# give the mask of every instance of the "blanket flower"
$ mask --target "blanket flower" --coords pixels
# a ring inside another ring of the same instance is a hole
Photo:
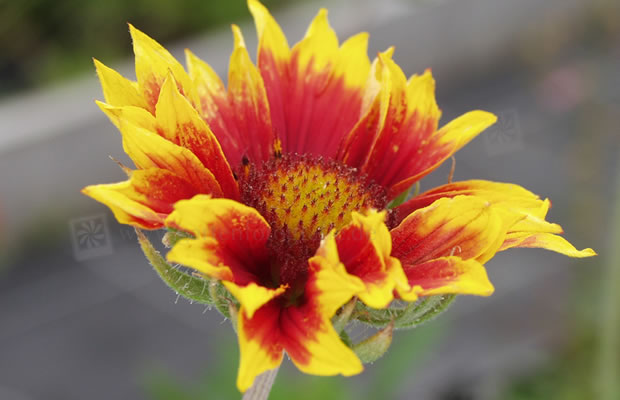
[[[494,114],[474,109],[440,127],[440,111],[435,100],[435,82],[430,71],[408,78],[392,58],[392,48],[378,54],[372,63],[367,55],[368,34],[359,33],[340,44],[322,9],[311,23],[304,38],[291,48],[270,12],[256,0],[247,1],[258,32],[257,64],[252,63],[239,28],[233,25],[234,44],[226,86],[209,65],[187,50],[186,69],[153,39],[131,26],[137,82],[129,80],[95,60],[105,99],[97,104],[121,132],[124,149],[137,168],[125,168],[129,179],[119,183],[88,186],[82,192],[110,207],[119,222],[144,229],[170,228],[190,235],[178,241],[166,256],[170,262],[179,263],[220,282],[240,304],[237,320],[240,356],[237,386],[242,392],[249,388],[257,375],[280,364],[285,351],[300,370],[314,375],[354,375],[363,370],[361,361],[333,327],[331,319],[345,303],[355,297],[372,309],[386,309],[396,298],[411,303],[424,296],[448,294],[490,295],[494,290],[483,265],[498,252],[515,247],[541,247],[573,257],[593,256],[592,249],[578,250],[560,236],[561,226],[545,221],[550,203],[518,185],[477,180],[450,183],[415,196],[392,208],[394,199],[443,163],[495,121]]]

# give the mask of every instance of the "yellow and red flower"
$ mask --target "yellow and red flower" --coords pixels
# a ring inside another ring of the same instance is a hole
[[[173,228],[192,235],[177,242],[167,256],[168,260],[188,266],[210,278],[219,280],[241,305],[237,320],[241,357],[237,386],[246,391],[257,375],[280,364],[285,350],[301,371],[317,375],[357,374],[363,365],[330,324],[332,316],[354,296],[371,308],[385,308],[396,298],[408,301],[436,294],[489,295],[494,291],[483,265],[499,251],[514,247],[541,247],[579,258],[593,255],[591,248],[579,251],[559,235],[561,228],[544,220],[551,203],[516,185],[483,181],[456,182],[425,192],[390,210],[389,202],[424,177],[495,121],[494,114],[473,110],[439,128],[440,111],[434,99],[435,84],[430,71],[407,78],[392,59],[393,48],[379,54],[372,64],[367,55],[368,34],[360,33],[340,44],[321,9],[301,41],[290,48],[278,24],[257,0],[247,1],[258,31],[258,65],[252,64],[239,29],[233,25],[234,49],[231,54],[227,88],[207,64],[187,50],[187,71],[162,46],[130,25],[136,59],[136,83],[95,60],[106,103],[97,103],[121,131],[124,149],[136,165],[125,182],[85,187],[84,193],[109,206],[120,222],[147,229]]]

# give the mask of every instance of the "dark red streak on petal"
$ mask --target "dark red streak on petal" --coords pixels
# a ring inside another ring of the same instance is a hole
[[[157,213],[168,214],[172,212],[174,203],[182,199],[188,199],[199,193],[191,184],[169,171],[163,170],[158,170],[158,175],[152,174],[142,174],[141,179],[134,181],[133,188],[142,198],[133,199],[150,208]]]
[[[354,226],[350,226],[341,230],[336,237],[336,241],[338,248],[338,253],[340,260],[345,266],[349,274],[357,276],[366,282],[380,281],[386,274],[381,269],[381,259],[371,241],[367,233],[358,227]]]
[[[215,140],[209,138],[208,133],[199,131],[193,124],[188,123],[178,128],[184,133],[177,136],[177,144],[189,149],[194,153],[203,164],[207,168],[211,171],[217,180],[221,187],[225,196],[232,199],[238,199],[239,195],[238,186],[233,176],[229,165],[218,148],[219,147]]]
[[[276,138],[280,139],[284,148],[287,149],[286,120],[286,109],[288,105],[288,98],[284,99],[287,92],[287,83],[289,79],[288,72],[288,65],[284,62],[279,64],[275,59],[271,52],[263,49],[258,56],[258,65],[263,79],[270,108],[272,127]]]

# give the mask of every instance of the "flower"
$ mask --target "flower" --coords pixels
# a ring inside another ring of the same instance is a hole
[[[471,111],[439,128],[440,111],[434,97],[435,82],[430,71],[407,78],[392,59],[393,48],[381,53],[371,64],[367,54],[368,34],[360,33],[340,44],[321,9],[301,41],[290,49],[283,33],[268,11],[257,0],[248,0],[259,37],[257,65],[252,64],[239,28],[233,25],[234,42],[227,89],[211,68],[187,50],[187,72],[162,46],[130,25],[136,59],[136,83],[95,60],[106,103],[97,103],[122,133],[124,149],[136,165],[125,182],[85,187],[84,193],[109,206],[119,222],[147,229],[170,228],[192,235],[177,242],[166,257],[221,282],[240,305],[237,323],[241,357],[237,385],[244,392],[257,375],[280,364],[285,350],[299,370],[316,375],[358,374],[363,364],[332,327],[331,319],[344,304],[354,297],[375,310],[385,308],[395,299],[415,302],[419,297],[441,294],[489,295],[494,291],[483,265],[499,251],[514,247],[541,247],[579,258],[595,254],[591,249],[578,250],[560,236],[561,226],[545,221],[550,202],[516,185],[476,180],[451,183],[419,195],[391,209],[390,202],[437,167],[497,119],[485,111]]]

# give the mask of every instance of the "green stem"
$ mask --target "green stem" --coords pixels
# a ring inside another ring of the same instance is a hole
[[[241,400],[267,400],[271,391],[271,389],[277,375],[279,368],[279,366],[261,374],[255,378],[254,382],[251,388],[246,391]]]

